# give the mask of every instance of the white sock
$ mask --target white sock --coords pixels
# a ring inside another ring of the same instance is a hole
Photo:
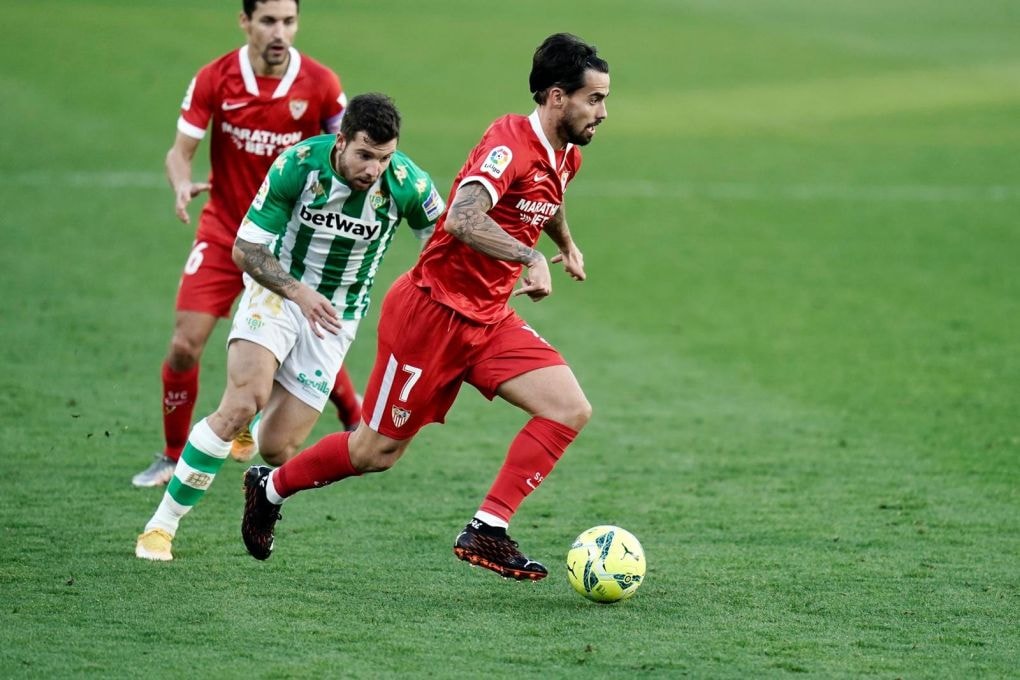
[[[475,515],[474,518],[488,525],[493,527],[507,529],[508,527],[508,522],[490,513],[479,510]]]
[[[268,477],[265,488],[267,500],[276,505],[282,505],[285,499],[279,495],[275,487],[274,478],[276,472],[275,468]]]

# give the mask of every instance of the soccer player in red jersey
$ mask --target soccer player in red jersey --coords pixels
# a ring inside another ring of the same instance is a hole
[[[272,471],[266,466],[251,466],[245,476],[245,511],[241,530],[248,551],[259,560],[270,557],[280,503],[294,493],[365,473],[387,470],[397,461],[419,429],[430,422],[442,422],[462,383],[471,384],[490,400],[497,395],[532,416],[510,445],[506,458],[478,512],[456,539],[454,551],[459,558],[515,579],[540,579],[547,575],[546,567],[522,554],[507,533],[508,523],[526,496],[539,486],[591,416],[591,407],[565,359],[507,305],[511,293],[541,300],[552,292],[549,262],[562,264],[572,279],[585,280],[583,256],[571,237],[563,209],[563,193],[581,166],[580,146],[588,144],[605,118],[610,79],[608,65],[590,45],[567,33],[548,37],[534,54],[529,86],[537,106],[530,116],[508,115],[493,122],[455,179],[448,210],[413,269],[394,282],[381,308],[376,362],[365,392],[363,423],[354,431],[331,434]],[[534,247],[543,230],[559,249],[550,262]]]
[[[242,274],[230,257],[240,223],[274,159],[289,146],[324,131],[337,133],[346,98],[337,75],[328,68],[291,47],[298,27],[298,0],[243,0],[239,23],[247,38],[245,45],[203,66],[191,82],[181,107],[175,140],[165,159],[168,178],[175,195],[175,211],[181,222],[190,223],[187,208],[191,200],[207,190],[210,196],[201,213],[193,247],[183,269],[176,302],[174,330],[162,369],[164,449],[150,466],[132,478],[134,487],[166,485],[187,441],[198,390],[200,357],[219,318],[227,318],[234,302],[243,290]],[[346,371],[341,368],[330,396],[344,424],[353,427],[361,418],[360,400]],[[192,160],[208,128],[210,136],[210,175],[207,181],[192,181]],[[243,461],[250,457],[254,446],[247,430],[236,442],[232,454]]]

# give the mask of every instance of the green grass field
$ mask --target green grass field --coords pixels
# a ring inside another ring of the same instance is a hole
[[[572,230],[586,257],[590,280],[578,286],[559,273],[550,300],[515,305],[570,360],[596,410],[593,422],[515,519],[513,535],[554,573],[540,584],[508,582],[455,560],[452,539],[478,506],[523,415],[465,389],[445,426],[426,428],[396,469],[299,496],[287,504],[273,559],[257,564],[239,539],[241,466],[229,462],[202,504],[183,521],[172,564],[137,561],[132,546],[162,491],[131,489],[129,479],[160,445],[159,369],[171,328],[174,290],[193,232],[176,221],[161,169],[185,86],[199,65],[241,44],[236,2],[36,0],[6,5],[8,65],[0,79],[3,310],[0,337],[0,677],[765,677],[1020,678],[1020,8],[1006,0],[957,3],[911,0],[636,0],[405,3],[305,0],[297,46],[338,70],[350,94],[378,89],[394,96],[405,117],[401,146],[430,171],[445,190],[488,122],[505,111],[528,113],[527,74],[533,49],[550,32],[569,29],[596,43],[613,67],[609,114],[567,199]],[[620,524],[642,539],[649,565],[646,583],[630,602],[600,607],[577,597],[564,578],[563,559],[574,535],[599,522]],[[213,410],[224,382],[223,326],[205,354],[199,414]],[[377,303],[349,357],[355,381],[364,382],[373,358]],[[390,253],[375,298],[412,262],[415,243],[408,233]],[[335,427],[330,406],[313,437]]]

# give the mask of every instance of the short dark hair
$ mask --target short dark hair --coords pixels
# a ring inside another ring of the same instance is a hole
[[[401,118],[393,100],[386,95],[379,93],[369,93],[352,97],[343,113],[340,131],[348,140],[352,140],[358,131],[363,131],[375,143],[382,144],[399,137]]]
[[[245,15],[249,18],[251,18],[255,10],[256,5],[267,1],[269,0],[242,0],[242,8]],[[300,8],[300,0],[294,0],[299,10]]]
[[[590,69],[609,74],[609,65],[605,60],[598,56],[596,47],[569,33],[558,33],[547,37],[534,53],[532,69],[529,78],[529,84],[534,100],[540,104],[545,103],[550,87],[561,87],[568,96],[583,86],[586,70]]]

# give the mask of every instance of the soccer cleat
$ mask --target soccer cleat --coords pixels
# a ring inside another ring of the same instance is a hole
[[[172,460],[164,454],[156,454],[156,459],[146,469],[132,477],[132,482],[133,486],[141,488],[161,486],[167,484],[173,476],[176,465],[176,462]]]
[[[271,556],[274,545],[274,531],[276,522],[281,519],[280,506],[272,503],[267,499],[265,487],[271,468],[267,466],[250,466],[245,473],[243,486],[245,498],[244,511],[241,528],[242,538],[249,553],[258,560],[266,560]]]
[[[230,457],[234,460],[240,462],[246,462],[252,458],[256,451],[255,444],[251,430],[246,426],[242,431],[235,436],[231,444]]]
[[[171,546],[173,537],[165,530],[156,528],[146,531],[138,537],[135,551],[136,557],[143,559],[158,561],[171,561],[173,557],[171,550]]]
[[[474,518],[458,536],[453,550],[457,557],[474,565],[483,567],[499,574],[505,578],[512,578],[518,580],[540,580],[548,575],[548,571],[543,565],[528,558],[517,549],[518,544],[510,538],[504,529],[492,527]]]

